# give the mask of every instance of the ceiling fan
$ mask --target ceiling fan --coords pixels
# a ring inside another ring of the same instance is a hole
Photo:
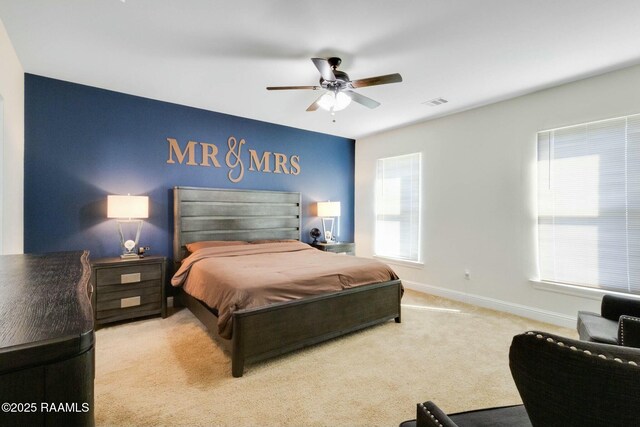
[[[352,100],[371,109],[378,107],[380,103],[370,98],[353,91],[352,89],[357,89],[365,87],[393,83],[402,82],[402,77],[398,73],[355,80],[350,80],[346,72],[336,70],[343,60],[337,57],[332,57],[327,59],[321,58],[310,58],[320,73],[321,77],[319,81],[320,86],[283,86],[267,87],[266,90],[317,90],[324,89],[327,91],[308,107],[306,111],[315,111],[320,107],[332,113],[346,108]]]

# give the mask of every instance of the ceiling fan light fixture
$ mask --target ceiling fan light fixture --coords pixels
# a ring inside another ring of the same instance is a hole
[[[343,93],[338,91],[337,93],[329,91],[327,91],[316,103],[323,109],[327,111],[340,111],[346,108],[351,102],[351,98],[347,95]]]
[[[353,90],[366,87],[402,82],[402,76],[397,73],[372,77],[356,80],[350,80],[349,76],[344,72],[336,69],[341,64],[341,59],[336,57],[330,58],[311,58],[312,62],[320,73],[321,77],[318,85],[312,86],[268,86],[266,90],[318,90],[323,89],[327,91],[306,108],[306,112],[312,112],[316,111],[320,108],[330,112],[332,116],[337,111],[345,109],[353,101],[370,109],[377,108],[381,103],[358,93]]]

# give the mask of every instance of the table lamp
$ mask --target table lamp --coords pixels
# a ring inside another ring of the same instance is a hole
[[[148,218],[148,206],[149,204],[147,196],[115,195],[108,195],[107,203],[108,207],[107,217],[117,219],[118,228],[122,252],[121,258],[125,259],[132,258],[140,258],[134,249],[138,246],[142,225],[142,218]],[[122,228],[131,225],[136,225],[135,241],[130,239],[125,240],[125,234]]]

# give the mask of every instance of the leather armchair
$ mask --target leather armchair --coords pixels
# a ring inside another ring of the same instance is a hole
[[[638,425],[640,418],[640,349],[574,340],[547,333],[531,331],[514,337],[510,349],[509,358],[512,375],[524,405],[493,408],[447,415],[432,402],[418,403],[416,420],[402,422],[401,427],[507,426],[512,427],[526,426],[545,427],[562,426],[599,427],[605,425],[609,427]]]
[[[595,342],[605,343],[631,347],[640,347],[640,300],[633,299],[619,296],[605,295],[602,300],[600,314],[583,311],[578,312],[577,329],[581,340]]]

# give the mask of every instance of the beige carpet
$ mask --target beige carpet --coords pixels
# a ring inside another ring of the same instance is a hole
[[[97,332],[95,399],[97,425],[103,426],[394,426],[414,416],[416,402],[434,400],[447,412],[520,403],[508,366],[508,350],[512,336],[529,329],[537,329],[575,337],[574,331],[407,290],[403,302],[403,324],[388,323],[265,362],[247,365],[243,378],[232,378],[230,371],[230,360],[195,317],[186,309],[175,311],[166,319],[158,318],[103,328]]]

